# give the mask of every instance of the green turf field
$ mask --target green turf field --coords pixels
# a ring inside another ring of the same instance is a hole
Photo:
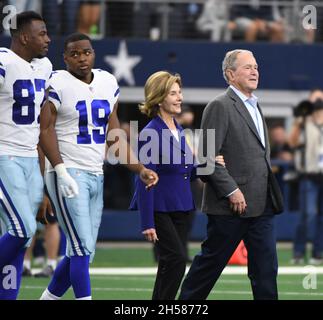
[[[92,295],[93,299],[112,299],[116,300],[139,299],[150,299],[154,281],[154,274],[144,275],[125,274],[121,275],[91,275],[92,287]],[[103,247],[97,249],[96,258],[91,268],[125,268],[152,267],[156,266],[150,246],[134,245],[127,247],[117,247],[113,244],[108,244]],[[310,278],[313,289],[303,289],[303,283],[304,277],[308,274],[300,272],[297,274],[280,274],[278,278],[279,291],[280,299],[296,300],[323,299],[323,274],[318,274]],[[250,300],[252,297],[249,281],[246,275],[223,274],[210,295],[208,299],[225,300]],[[38,299],[41,293],[49,282],[49,279],[23,278],[19,299]],[[290,266],[291,251],[287,248],[281,248],[278,250],[280,266]],[[70,289],[65,298],[68,299],[73,299],[73,294]],[[194,246],[190,251],[193,256],[198,250],[198,246]]]

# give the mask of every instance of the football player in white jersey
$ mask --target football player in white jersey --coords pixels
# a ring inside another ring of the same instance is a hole
[[[55,300],[61,298],[71,285],[76,299],[91,300],[91,289],[89,271],[89,264],[93,257],[103,209],[103,163],[105,152],[107,130],[119,128],[119,122],[117,114],[117,104],[119,93],[118,83],[113,75],[106,71],[98,69],[93,69],[95,54],[89,37],[83,34],[77,33],[71,35],[66,39],[64,47],[64,60],[68,69],[53,72],[50,83],[48,100],[42,109],[40,143],[51,163],[56,163],[59,152],[68,171],[78,184],[79,194],[71,199],[62,197],[61,191],[57,186],[57,172],[50,170],[46,173],[45,182],[52,201],[55,207],[59,222],[66,236],[68,244],[66,255],[57,267],[49,285],[43,293],[40,299],[47,300]],[[141,164],[127,164],[128,168],[140,174],[142,180],[150,187],[157,183],[158,177],[156,173],[146,168]],[[124,144],[127,149],[127,159],[134,159],[135,157],[128,145]]]
[[[0,47],[0,106],[1,110],[0,125],[0,217],[5,227],[0,238],[0,299],[16,299],[20,284],[24,254],[26,249],[36,229],[36,222],[35,217],[39,206],[43,198],[43,179],[40,172],[37,149],[39,138],[39,117],[41,105],[45,98],[45,92],[52,69],[50,61],[46,57],[50,40],[47,34],[46,26],[41,16],[34,12],[25,12],[15,16],[16,26],[10,30],[12,38],[10,49]],[[12,282],[8,281],[9,277]]]
[[[28,11],[17,15],[12,19],[17,23],[13,23],[10,31],[12,39],[10,49],[0,47],[0,106],[1,110],[0,125],[0,216],[5,227],[0,238],[0,299],[16,299],[19,291],[24,255],[26,248],[30,243],[36,229],[36,216],[38,208],[43,198],[43,179],[40,172],[37,148],[40,130],[39,118],[41,106],[45,99],[45,93],[52,70],[52,65],[46,57],[50,40],[48,36],[45,23],[40,15],[34,12]],[[77,192],[77,184],[69,175],[62,173],[62,160],[57,161],[59,173],[59,185],[66,191],[65,196],[74,196]]]

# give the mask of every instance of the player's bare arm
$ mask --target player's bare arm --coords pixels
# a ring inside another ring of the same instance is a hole
[[[51,101],[46,101],[41,111],[40,118],[40,135],[39,144],[43,151],[46,156],[54,168],[57,174],[60,187],[62,193],[64,197],[68,197],[70,198],[76,196],[78,193],[78,186],[74,179],[69,175],[66,169],[60,154],[58,144],[55,128],[57,113],[54,105]]]
[[[138,160],[131,147],[128,142],[121,137],[117,137],[115,141],[107,141],[108,147],[115,143],[119,143],[119,149],[127,150],[126,155],[127,159],[123,159],[122,163],[127,163],[126,166],[132,171],[138,173],[142,181],[146,184],[146,188],[148,189],[156,185],[159,179],[157,174],[152,170],[148,169],[142,164]],[[111,130],[120,128],[120,124],[117,113],[118,103],[116,103],[113,110],[109,118],[108,134],[110,130]]]
[[[52,102],[46,101],[41,111],[40,118],[40,140],[39,144],[48,159],[54,168],[57,164],[64,163],[60,155],[55,128],[55,125],[57,114],[55,107]]]
[[[49,199],[47,195],[44,193],[42,202],[39,207],[36,217],[36,221],[37,221],[43,224],[48,224],[47,215],[46,213],[51,214],[49,215],[54,216],[53,210]],[[40,146],[38,144],[37,148],[39,160],[40,168],[42,176],[44,176],[45,170],[45,156]]]

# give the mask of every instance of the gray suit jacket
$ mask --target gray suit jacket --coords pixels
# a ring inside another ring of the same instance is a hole
[[[213,174],[203,177],[202,180],[206,182],[203,193],[202,210],[208,214],[227,215],[233,214],[230,208],[229,201],[226,196],[237,188],[241,190],[244,195],[247,205],[246,212],[240,217],[255,217],[263,214],[266,205],[267,197],[267,191],[272,201],[274,212],[279,214],[283,209],[283,200],[277,183],[272,173],[270,165],[270,151],[267,128],[262,114],[260,110],[264,125],[266,149],[262,144],[254,123],[247,109],[241,100],[231,88],[228,88],[225,93],[221,94],[212,101],[208,103],[203,113],[201,126],[203,133],[203,150],[207,148],[206,129],[215,129],[215,155],[222,154],[226,164],[226,168],[216,164],[215,165]]]

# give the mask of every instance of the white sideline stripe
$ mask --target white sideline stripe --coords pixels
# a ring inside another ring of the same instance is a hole
[[[90,268],[90,274],[93,275],[156,275],[157,271],[157,267],[152,267],[140,268],[136,267],[130,268],[125,268],[119,267],[121,268]],[[278,272],[279,275],[293,275],[314,273],[319,274],[323,274],[323,266],[318,267],[310,265],[307,266],[299,267],[279,267]],[[230,266],[225,268],[222,274],[227,275],[247,275],[247,267],[242,267]],[[41,271],[42,270],[37,268],[32,270],[33,274]],[[189,268],[188,266],[185,271],[188,272]]]
[[[94,291],[107,291],[105,292],[112,291],[110,292],[116,291],[127,292],[125,291],[132,292],[151,292],[154,290],[150,288],[106,288],[92,287],[91,290]],[[251,291],[229,290],[213,290],[212,289],[211,294],[220,294],[222,295],[227,294],[244,295],[248,295],[252,296],[252,292]],[[297,296],[306,294],[308,296],[323,296],[323,292],[295,292],[291,291],[293,292],[279,292],[279,296]],[[27,285],[25,286],[21,286],[22,289],[26,289],[35,290],[44,289],[44,287],[40,286],[33,286]]]
[[[119,276],[111,275],[113,276],[105,275],[95,275],[95,280],[105,280],[114,281],[131,281],[150,282],[154,282],[155,280],[155,276],[147,276],[143,277],[139,276],[129,276],[125,275]],[[222,284],[237,284],[250,285],[250,281],[246,276],[244,279],[238,280],[228,279],[222,278],[218,281]],[[292,281],[280,279],[278,281],[279,284],[286,284],[296,286],[300,286],[299,282],[295,281]],[[319,285],[323,285],[323,281],[317,281],[316,284]]]

